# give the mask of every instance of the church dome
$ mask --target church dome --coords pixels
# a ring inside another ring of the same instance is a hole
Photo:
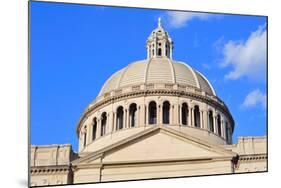
[[[146,59],[130,63],[129,65],[113,74],[105,83],[95,100],[90,103],[84,111],[77,126],[77,134],[79,138],[79,152],[85,153],[90,152],[97,151],[108,146],[131,137],[154,127],[163,128],[182,133],[207,142],[207,143],[223,145],[232,143],[232,135],[234,128],[234,121],[227,107],[223,101],[219,99],[209,81],[198,71],[194,69],[187,64],[173,59],[173,42],[168,33],[161,25],[161,20],[159,19],[157,28],[152,31],[146,42],[147,55]]]
[[[126,67],[118,71],[114,74],[106,81],[99,94],[99,96],[103,95],[106,93],[126,87],[143,84],[146,85],[157,83],[170,84],[176,84],[194,88],[196,88],[211,95],[216,95],[214,90],[212,86],[206,78],[199,72],[183,62],[175,61],[165,57],[155,58],[134,62],[130,64]]]
[[[122,89],[128,87],[136,87],[139,85],[143,85],[147,86],[151,84],[164,84],[177,85],[181,87],[187,87],[197,89],[210,95],[216,96],[215,92],[213,88],[207,79],[199,72],[189,66],[185,63],[173,60],[172,57],[173,46],[173,42],[167,31],[161,26],[161,18],[158,21],[158,27],[152,31],[146,42],[147,54],[147,59],[145,60],[134,62],[130,64],[126,67],[118,71],[114,74],[106,81],[99,94],[100,97],[104,95],[110,95],[110,92]]]

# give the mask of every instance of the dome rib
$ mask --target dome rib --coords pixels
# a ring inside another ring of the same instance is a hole
[[[145,72],[144,83],[147,83],[147,79],[148,71],[149,66],[152,60],[153,59],[149,59],[148,62],[145,63],[147,63],[145,68]]]
[[[212,91],[213,94],[216,95],[216,93],[213,87],[210,83],[209,81],[201,72],[197,71],[198,74],[202,76],[204,80],[208,83],[208,85]]]
[[[200,88],[200,85],[197,77],[195,71],[194,73],[194,69],[189,66],[189,65],[182,62],[178,61],[178,63],[185,65],[192,73],[197,86],[197,88],[201,89]]]
[[[175,70],[173,62],[169,59],[168,58],[169,63],[170,63],[172,75],[173,81],[173,83],[176,83],[176,79]]]

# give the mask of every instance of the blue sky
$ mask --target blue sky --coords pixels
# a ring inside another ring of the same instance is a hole
[[[61,144],[68,143],[72,144],[73,149],[77,151],[78,141],[76,134],[76,125],[84,109],[97,95],[103,84],[113,73],[134,61],[146,58],[145,42],[150,33],[157,25],[157,18],[161,17],[163,26],[169,33],[174,42],[173,58],[187,63],[205,75],[213,86],[217,94],[228,106],[236,122],[233,140],[235,144],[238,136],[257,136],[266,134],[266,45],[266,17],[217,14],[193,13],[187,13],[159,10],[123,8],[55,3],[31,2],[31,22],[30,26],[31,42],[30,70],[31,82],[30,96],[31,108],[31,144]]]

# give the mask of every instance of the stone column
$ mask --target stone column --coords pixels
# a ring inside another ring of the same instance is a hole
[[[145,105],[143,104],[142,103],[139,107],[139,125],[137,126],[144,126],[146,123],[145,117],[146,115],[145,109]]]
[[[96,138],[99,138],[101,134],[101,120],[99,117],[97,120],[97,127]]]
[[[200,112],[200,128],[203,128],[204,127],[203,118],[203,111],[202,110],[198,111]]]
[[[126,117],[127,109],[124,108],[123,111],[124,109],[123,114],[123,129],[126,128],[126,120],[127,118]]]
[[[87,139],[86,140],[86,146],[89,142],[88,141],[89,136],[88,135],[88,127],[86,124],[84,127],[84,132],[83,130],[84,134],[83,133],[83,139]],[[86,138],[85,138],[84,133],[85,135],[86,133]],[[84,144],[84,140],[83,141]]]
[[[226,138],[225,135],[225,126],[223,118],[221,121],[221,136],[225,139]]]
[[[112,111],[108,113],[107,118],[106,133],[108,133],[112,132],[113,117],[113,112]]]
[[[187,125],[190,126],[191,126],[192,120],[192,115],[191,108],[188,104],[188,118],[187,122],[188,120]]]
[[[193,113],[194,115],[194,109],[192,106],[190,109],[191,114],[190,112],[190,123],[191,127],[194,127],[195,125],[194,121],[195,123],[195,121]]]
[[[126,128],[129,128],[130,126],[130,116],[129,109],[127,109],[126,118],[127,118],[126,121]]]
[[[162,105],[158,105],[158,109],[160,110],[157,110],[157,124],[163,124],[163,110]]]
[[[182,120],[182,115],[183,117],[182,110],[182,104],[180,104],[179,107],[179,124],[182,125],[183,125]]]
[[[204,127],[202,127],[206,130],[210,130],[208,128],[208,111],[204,110],[203,111],[203,117]]]
[[[174,110],[174,115],[173,113],[174,117],[173,120],[173,124],[177,124],[175,125],[179,124],[179,104],[175,104],[174,107],[173,112]]]
[[[82,150],[84,146],[83,145],[83,132],[82,130],[79,134],[79,151],[81,151]]]
[[[112,112],[112,120],[111,129],[110,127],[111,132],[114,132],[116,128],[116,122],[115,124],[116,120],[116,113],[114,112]]]
[[[217,134],[218,134],[217,127],[217,116],[214,112],[213,117],[213,121],[214,133]]]
[[[87,137],[87,143],[91,143],[92,141],[93,126],[93,122],[92,122],[88,124],[87,129],[87,135],[88,139]]]
[[[173,116],[174,118],[173,113],[173,107],[175,107],[171,104],[170,103],[169,114],[169,124],[172,124],[173,120]]]

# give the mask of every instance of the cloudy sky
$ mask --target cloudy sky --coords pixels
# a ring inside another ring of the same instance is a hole
[[[146,58],[145,42],[150,33],[157,25],[157,18],[161,17],[163,26],[169,33],[175,44],[173,56],[176,60],[184,61],[205,75],[214,87],[218,96],[227,104],[235,120],[235,130],[233,139],[235,143],[238,136],[257,136],[266,134],[266,113],[267,107],[266,100],[266,69],[267,63],[266,48],[267,26],[265,17],[187,12],[105,7],[51,3],[31,2],[31,144],[53,144],[72,143],[74,150],[77,150],[78,140],[75,133],[77,123],[84,109],[97,95],[103,84],[110,75],[134,61]]]

